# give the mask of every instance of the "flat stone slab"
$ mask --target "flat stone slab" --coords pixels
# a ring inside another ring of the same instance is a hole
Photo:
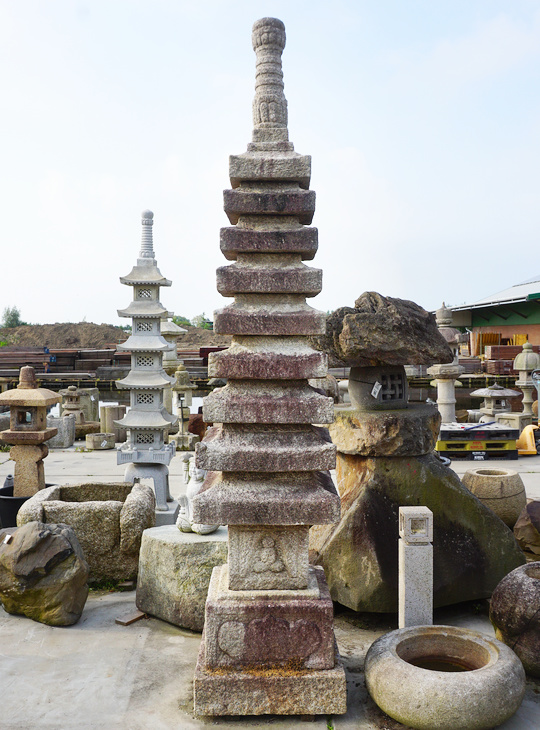
[[[228,553],[227,542],[227,527],[221,527],[214,533],[207,535],[181,532],[175,525],[166,525],[145,530],[142,537],[136,597],[136,604],[139,610],[178,626],[201,632],[204,625],[204,608],[211,576],[213,568],[226,562]]]
[[[265,714],[288,715],[315,715],[344,714],[347,710],[347,695],[345,671],[336,646],[334,668],[323,670],[247,670],[241,671],[220,669],[212,671],[205,668],[205,639],[203,635],[194,678],[194,710],[196,715],[261,715]]]

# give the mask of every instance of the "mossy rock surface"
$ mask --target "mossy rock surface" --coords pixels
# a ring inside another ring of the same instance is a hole
[[[368,458],[338,453],[337,477],[342,503],[342,517],[339,525],[313,526],[310,535],[310,560],[324,567],[333,599],[356,611],[397,612],[398,580],[398,506],[426,506],[434,513],[434,605],[438,607],[465,601],[489,597],[500,580],[526,561],[510,529],[462,485],[458,476],[431,454],[407,458]]]

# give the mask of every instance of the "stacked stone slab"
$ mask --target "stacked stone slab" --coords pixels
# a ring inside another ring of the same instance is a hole
[[[175,452],[175,444],[165,444],[165,438],[170,428],[176,424],[177,418],[166,411],[163,401],[163,391],[175,380],[165,372],[162,364],[163,354],[176,346],[166,341],[160,332],[161,319],[172,316],[161,304],[159,291],[161,286],[170,286],[171,282],[161,274],[154,256],[152,231],[153,215],[152,211],[143,211],[142,216],[142,242],[137,264],[127,276],[120,278],[121,283],[133,287],[133,300],[125,310],[118,310],[119,316],[132,318],[132,332],[127,341],[119,345],[117,349],[131,352],[131,369],[127,377],[117,382],[117,387],[130,389],[130,409],[126,416],[115,423],[127,430],[127,441],[118,449],[118,464],[128,463],[125,474],[125,481],[131,481],[135,478],[149,478],[153,480],[156,497],[156,525],[175,523],[179,505],[170,496],[168,480],[168,465]]]
[[[215,313],[215,332],[234,335],[230,349],[209,355],[209,376],[229,381],[204,400],[204,421],[218,423],[197,446],[197,466],[209,471],[201,492],[193,500],[193,519],[199,523],[229,524],[229,563],[213,570],[206,606],[205,631],[195,677],[195,712],[200,715],[344,713],[346,701],[344,671],[336,660],[332,606],[323,571],[308,565],[308,526],[338,522],[341,506],[328,472],[335,464],[335,450],[325,429],[312,426],[333,421],[333,400],[312,390],[306,379],[325,377],[328,358],[310,347],[305,336],[324,333],[325,317],[304,302],[321,291],[321,272],[301,263],[314,257],[317,247],[317,230],[309,227],[315,208],[315,193],[309,190],[311,157],[298,155],[288,140],[287,105],[283,91],[281,56],[285,43],[284,25],[278,19],[266,18],[255,22],[252,39],[257,61],[253,140],[245,154],[230,157],[231,189],[224,192],[225,209],[232,226],[221,230],[221,251],[233,263],[217,270],[217,286],[222,295],[236,298],[233,304]]]

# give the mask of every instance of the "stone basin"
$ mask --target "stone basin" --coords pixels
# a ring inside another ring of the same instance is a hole
[[[366,656],[365,671],[367,688],[374,701],[385,713],[402,724],[418,730],[486,730],[497,726],[513,715],[520,705],[525,691],[525,673],[521,662],[511,649],[501,642],[474,631],[447,626],[418,626],[397,630],[386,634],[373,643]]]

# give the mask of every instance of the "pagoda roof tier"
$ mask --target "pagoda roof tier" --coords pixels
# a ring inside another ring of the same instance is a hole
[[[225,350],[209,354],[208,377],[243,379],[262,379],[266,380],[324,378],[327,373],[327,355],[311,348],[304,338],[287,337],[281,338],[246,337],[235,337],[231,346]]]
[[[220,232],[220,249],[227,260],[236,260],[238,253],[300,253],[303,260],[310,260],[314,258],[318,247],[318,232],[316,228],[302,227],[298,226],[297,228],[287,229],[272,229],[268,230],[260,229],[255,230],[233,227],[222,228]]]
[[[309,267],[299,261],[291,261],[291,255],[273,256],[276,261],[271,265],[266,261],[262,264],[258,261],[248,264],[244,262],[232,264],[217,268],[217,289],[223,296],[231,297],[238,293],[283,294],[302,294],[309,297],[317,296],[322,289],[322,270]]]
[[[311,156],[299,154],[291,150],[251,150],[245,153],[229,156],[229,174],[232,187],[237,188],[242,182],[249,181],[280,182],[297,182],[301,188],[308,189],[311,175]]]
[[[131,370],[126,377],[121,380],[116,381],[116,387],[121,389],[125,388],[146,390],[144,389],[162,389],[169,386],[174,382],[174,378],[167,375],[162,368],[158,371],[147,372],[140,370]]]
[[[134,266],[128,275],[120,278],[120,283],[133,286],[148,284],[148,285],[171,286],[172,282],[164,277],[158,268],[155,264],[140,266],[141,265]]]
[[[161,319],[165,317],[172,317],[173,313],[168,311],[158,300],[144,300],[142,301],[132,301],[126,309],[118,310],[118,315],[123,317],[142,318],[156,318]]]
[[[158,429],[168,428],[175,425],[178,421],[177,417],[169,413],[163,407],[158,411],[145,411],[132,408],[128,411],[124,418],[113,422],[117,425],[127,429]]]
[[[257,473],[252,472],[243,474],[216,472],[209,472],[201,490],[192,503],[193,509],[192,518],[194,522],[205,524],[252,525],[299,525],[332,524],[340,521],[340,500],[328,471],[319,472]]]
[[[240,216],[262,215],[291,216],[297,217],[299,222],[305,225],[310,225],[314,214],[316,193],[311,190],[305,190],[291,186],[286,189],[277,188],[273,190],[266,188],[258,187],[254,189],[246,189],[240,188],[224,191],[224,209],[232,225],[237,225]]]
[[[218,334],[276,336],[290,335],[323,335],[326,331],[326,316],[324,312],[317,311],[308,305],[299,297],[294,295],[288,299],[286,295],[257,295],[244,295],[243,301],[238,298],[234,303],[215,312],[214,321],[214,331]]]
[[[116,349],[123,351],[144,351],[167,352],[175,349],[175,344],[167,342],[161,335],[131,335],[125,342],[118,345]]]
[[[266,426],[229,425],[216,426],[208,430],[206,437],[197,450],[198,467],[210,471],[258,471],[267,472],[327,470],[335,468],[336,448],[332,443],[327,429],[314,426]]]
[[[309,386],[306,381],[266,381],[232,380],[224,387],[216,389],[205,398],[203,405],[203,419],[208,423],[226,423],[297,424],[330,423],[334,421],[334,408],[333,399],[322,395]]]

